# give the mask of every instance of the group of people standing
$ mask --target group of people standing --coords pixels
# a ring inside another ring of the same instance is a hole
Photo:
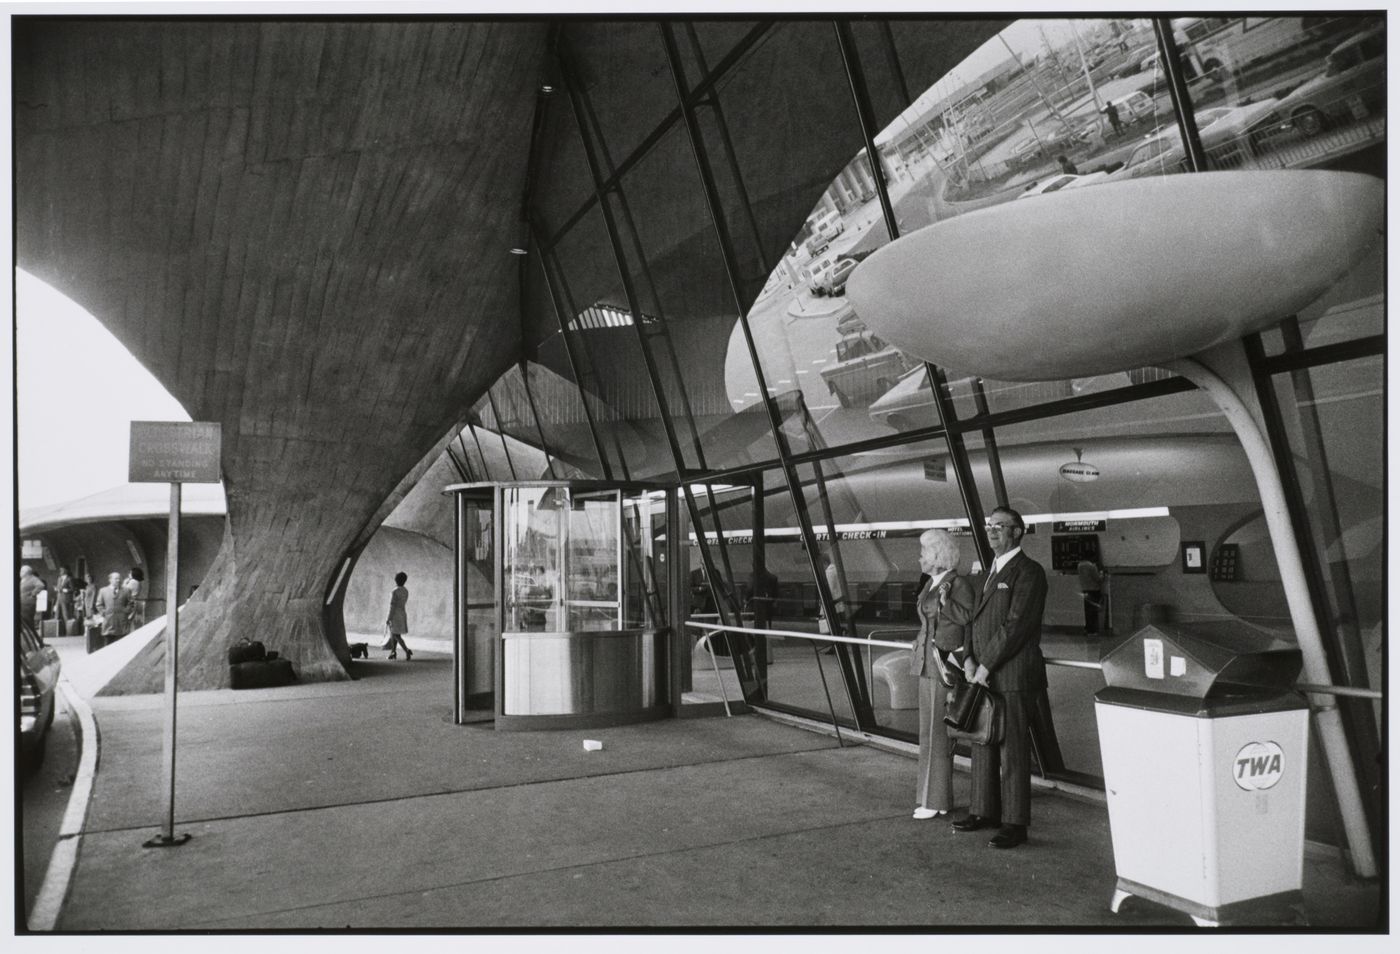
[[[1040,648],[1042,619],[1048,587],[1045,570],[1020,549],[1026,526],[1019,512],[1001,506],[990,513],[985,527],[995,559],[978,592],[971,579],[957,574],[960,552],[958,541],[944,530],[928,530],[920,537],[920,565],[929,578],[918,594],[920,629],[913,648],[912,672],[919,677],[920,745],[915,819],[930,819],[946,815],[953,809],[953,745],[943,721],[948,692],[960,684],[977,683],[999,694],[1004,706],[1004,729],[1000,743],[971,746],[971,802],[968,814],[951,822],[954,832],[996,829],[988,844],[1002,850],[1026,843],[1030,816],[1030,716],[1047,687],[1044,659]]]
[[[79,635],[86,628],[103,637],[105,642],[111,642],[144,624],[144,571],[134,566],[126,577],[114,570],[108,576],[108,585],[98,588],[89,572],[78,578],[70,574],[66,566],[60,566],[56,584],[52,587],[28,564],[21,566],[19,574],[19,591],[22,617],[38,630],[43,619],[57,619],[59,635]]]

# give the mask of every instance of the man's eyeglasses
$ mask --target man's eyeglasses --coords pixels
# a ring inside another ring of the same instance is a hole
[[[990,522],[984,525],[987,532],[1009,532],[1015,529],[1017,525],[1008,523],[1002,524]]]

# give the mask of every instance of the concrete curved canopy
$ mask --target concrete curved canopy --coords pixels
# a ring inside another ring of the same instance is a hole
[[[292,660],[304,679],[346,678],[343,665],[321,632],[325,591],[339,561],[401,479],[453,426],[519,349],[517,268],[507,249],[520,241],[519,199],[546,30],[538,23],[399,22],[99,21],[17,19],[14,32],[16,206],[18,263],[97,315],[193,415],[223,424],[229,532],[208,576],[182,617],[182,681],[193,688],[226,684],[223,648],[241,634],[263,639]],[[159,639],[114,681],[110,691],[149,691],[159,686],[163,648]]]
[[[221,422],[229,530],[213,567],[182,615],[181,684],[195,689],[226,684],[225,648],[239,636],[259,637],[293,661],[303,679],[344,679],[346,655],[333,583],[344,560],[357,554],[478,397],[508,366],[558,332],[555,302],[507,250],[528,241],[521,199],[534,160],[530,213],[551,237],[588,201],[593,185],[567,97],[555,96],[536,124],[537,89],[552,73],[553,41],[568,45],[615,160],[669,122],[675,158],[640,164],[627,177],[649,259],[696,320],[695,337],[734,317],[734,296],[712,250],[706,272],[691,249],[715,228],[681,134],[675,92],[656,25],[639,21],[93,21],[31,18],[14,23],[14,69],[18,263],[93,312],[196,419]],[[806,20],[770,24],[696,23],[697,34],[716,59],[746,38],[753,44],[726,84],[732,145],[757,222],[738,264],[749,303],[830,182],[861,148],[829,23]],[[1006,23],[957,19],[890,25],[909,91],[927,89]],[[605,233],[571,234],[570,285],[577,307],[624,300]],[[162,683],[163,644],[158,639],[109,685],[109,691],[150,692]],[[805,101],[827,86],[844,119],[812,127]],[[874,106],[879,124],[889,123],[909,101],[883,86]],[[620,418],[618,426],[644,436],[659,420]],[[641,461],[651,473],[675,469],[667,454]]]

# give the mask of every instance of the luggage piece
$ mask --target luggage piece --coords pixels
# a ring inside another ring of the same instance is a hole
[[[264,645],[259,641],[252,641],[244,639],[228,649],[228,659],[231,666],[243,663],[264,660],[267,656]]]
[[[230,668],[231,687],[236,690],[273,687],[287,685],[295,682],[297,677],[290,661],[285,659],[274,659],[243,662],[232,664]]]
[[[55,619],[45,619],[41,621],[41,637],[46,641],[54,639],[61,635],[59,628],[59,620]]]

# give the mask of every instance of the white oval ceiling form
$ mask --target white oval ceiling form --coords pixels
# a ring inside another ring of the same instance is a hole
[[[1001,380],[1032,381],[1105,374],[1185,356],[1272,325],[1315,300],[1351,269],[1380,238],[1384,209],[1384,182],[1368,175],[1326,171],[1290,170],[1191,174],[1124,181],[1045,195],[1032,202],[1011,202],[957,216],[904,236],[871,254],[850,276],[846,295],[871,330],[910,355],[961,371]]]

